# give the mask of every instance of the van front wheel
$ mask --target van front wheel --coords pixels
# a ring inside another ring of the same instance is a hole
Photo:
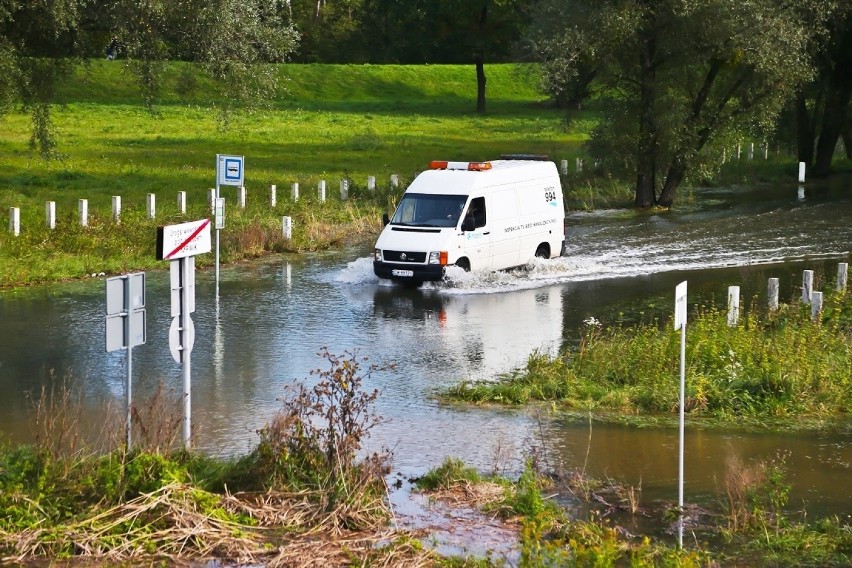
[[[550,258],[550,250],[548,244],[543,243],[538,246],[535,253],[535,257],[540,258]]]
[[[469,261],[467,258],[461,258],[456,262],[456,266],[457,266],[462,269],[466,272],[470,272],[471,268]]]

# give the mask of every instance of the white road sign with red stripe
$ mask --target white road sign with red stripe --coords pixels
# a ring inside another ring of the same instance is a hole
[[[176,225],[158,227],[157,250],[157,258],[161,260],[174,260],[190,256],[211,252],[211,242],[210,219],[205,219],[197,221],[189,222]]]

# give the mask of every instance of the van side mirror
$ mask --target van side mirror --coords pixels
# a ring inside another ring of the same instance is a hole
[[[462,222],[461,229],[463,232],[474,231],[476,227],[475,228],[475,223],[474,219],[470,216],[466,216]]]
[[[383,226],[387,226],[388,225],[390,220],[387,212],[386,212],[382,214],[382,218]]]

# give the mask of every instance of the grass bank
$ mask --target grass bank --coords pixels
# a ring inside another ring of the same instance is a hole
[[[790,490],[783,456],[748,466],[731,464],[725,480],[725,498],[707,506],[685,504],[683,548],[678,546],[675,529],[678,515],[677,507],[641,502],[641,488],[619,486],[614,480],[603,481],[590,478],[579,472],[543,471],[535,455],[531,455],[522,474],[515,481],[494,475],[483,475],[451,457],[417,481],[417,486],[438,502],[477,509],[492,519],[497,518],[516,528],[518,534],[517,557],[512,564],[523,567],[554,566],[670,566],[674,567],[723,566],[847,566],[852,556],[852,531],[847,519],[832,517],[814,520],[802,512],[789,513],[787,495]],[[638,517],[659,527],[653,534],[635,534],[625,528]],[[578,510],[586,510],[586,515],[577,516]],[[502,565],[485,562],[481,566]]]
[[[260,431],[257,446],[245,455],[230,459],[211,458],[174,447],[181,427],[180,398],[161,391],[133,408],[133,447],[129,450],[113,434],[122,431],[120,416],[104,425],[103,437],[85,441],[78,427],[81,408],[75,393],[60,386],[44,393],[36,400],[34,426],[38,441],[32,445],[0,444],[0,564],[19,564],[76,560],[96,565],[157,564],[187,564],[207,561],[270,566],[317,565],[368,565],[399,566],[422,565],[429,557],[411,536],[390,526],[391,515],[384,478],[388,471],[390,454],[386,451],[360,457],[361,444],[378,420],[371,410],[377,394],[362,390],[362,381],[375,369],[353,354],[335,355],[324,352],[326,367],[316,370],[310,385],[299,383],[283,397],[281,410]]]
[[[0,209],[7,213],[12,206],[20,209],[21,236],[0,231],[0,287],[77,278],[87,274],[152,268],[156,225],[207,217],[206,191],[215,184],[215,154],[245,155],[246,212],[237,210],[235,187],[222,188],[227,204],[225,257],[227,262],[266,251],[301,251],[332,247],[344,237],[365,238],[378,232],[381,213],[391,208],[407,183],[433,159],[487,160],[505,153],[539,153],[573,162],[587,133],[581,128],[565,129],[562,112],[550,107],[536,90],[532,67],[513,65],[488,66],[488,113],[475,114],[476,79],[472,67],[456,65],[424,66],[283,65],[276,67],[285,90],[265,109],[233,115],[223,123],[215,91],[180,62],[167,65],[161,99],[152,113],[144,109],[129,73],[120,62],[96,60],[78,68],[76,76],[59,90],[60,104],[52,108],[60,158],[45,162],[29,150],[30,117],[18,111],[0,117],[0,151],[5,157],[0,177]],[[76,221],[78,199],[88,199],[90,226],[83,230]],[[282,242],[280,224],[282,215],[294,217],[294,242]],[[45,229],[45,202],[56,202],[57,226],[52,232]],[[112,221],[112,196],[122,196],[123,213],[120,226]],[[146,194],[156,195],[156,220],[145,220]],[[177,191],[186,191],[189,211],[183,217],[176,212]],[[349,201],[342,202],[338,190],[340,179],[350,180]],[[327,201],[320,205],[316,190],[321,179],[327,181]],[[269,207],[268,187],[277,185],[277,206]],[[378,193],[366,192],[368,176],[375,176]],[[291,199],[291,184],[300,183],[300,201]],[[391,188],[390,175],[399,175],[400,188]]]
[[[752,306],[735,328],[728,325],[727,314],[714,307],[700,307],[689,317],[686,351],[686,409],[691,421],[705,419],[716,424],[766,426],[798,428],[823,427],[834,418],[846,418],[852,410],[852,385],[848,370],[852,367],[852,293],[828,292],[822,313],[812,320],[809,307],[798,304],[783,305],[772,313]],[[670,322],[656,320],[634,325],[605,327],[591,319],[586,323],[577,347],[566,350],[554,357],[533,352],[525,367],[491,382],[463,382],[443,393],[447,398],[471,402],[519,405],[537,401],[553,402],[565,409],[589,409],[624,420],[628,417],[642,417],[674,421],[679,407],[677,389],[671,389],[672,380],[679,375],[680,334],[672,331]]]

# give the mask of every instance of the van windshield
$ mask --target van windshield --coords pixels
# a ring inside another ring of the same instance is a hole
[[[467,199],[467,195],[451,195],[406,193],[401,200],[391,220],[391,224],[422,227],[456,227],[462,210]]]

